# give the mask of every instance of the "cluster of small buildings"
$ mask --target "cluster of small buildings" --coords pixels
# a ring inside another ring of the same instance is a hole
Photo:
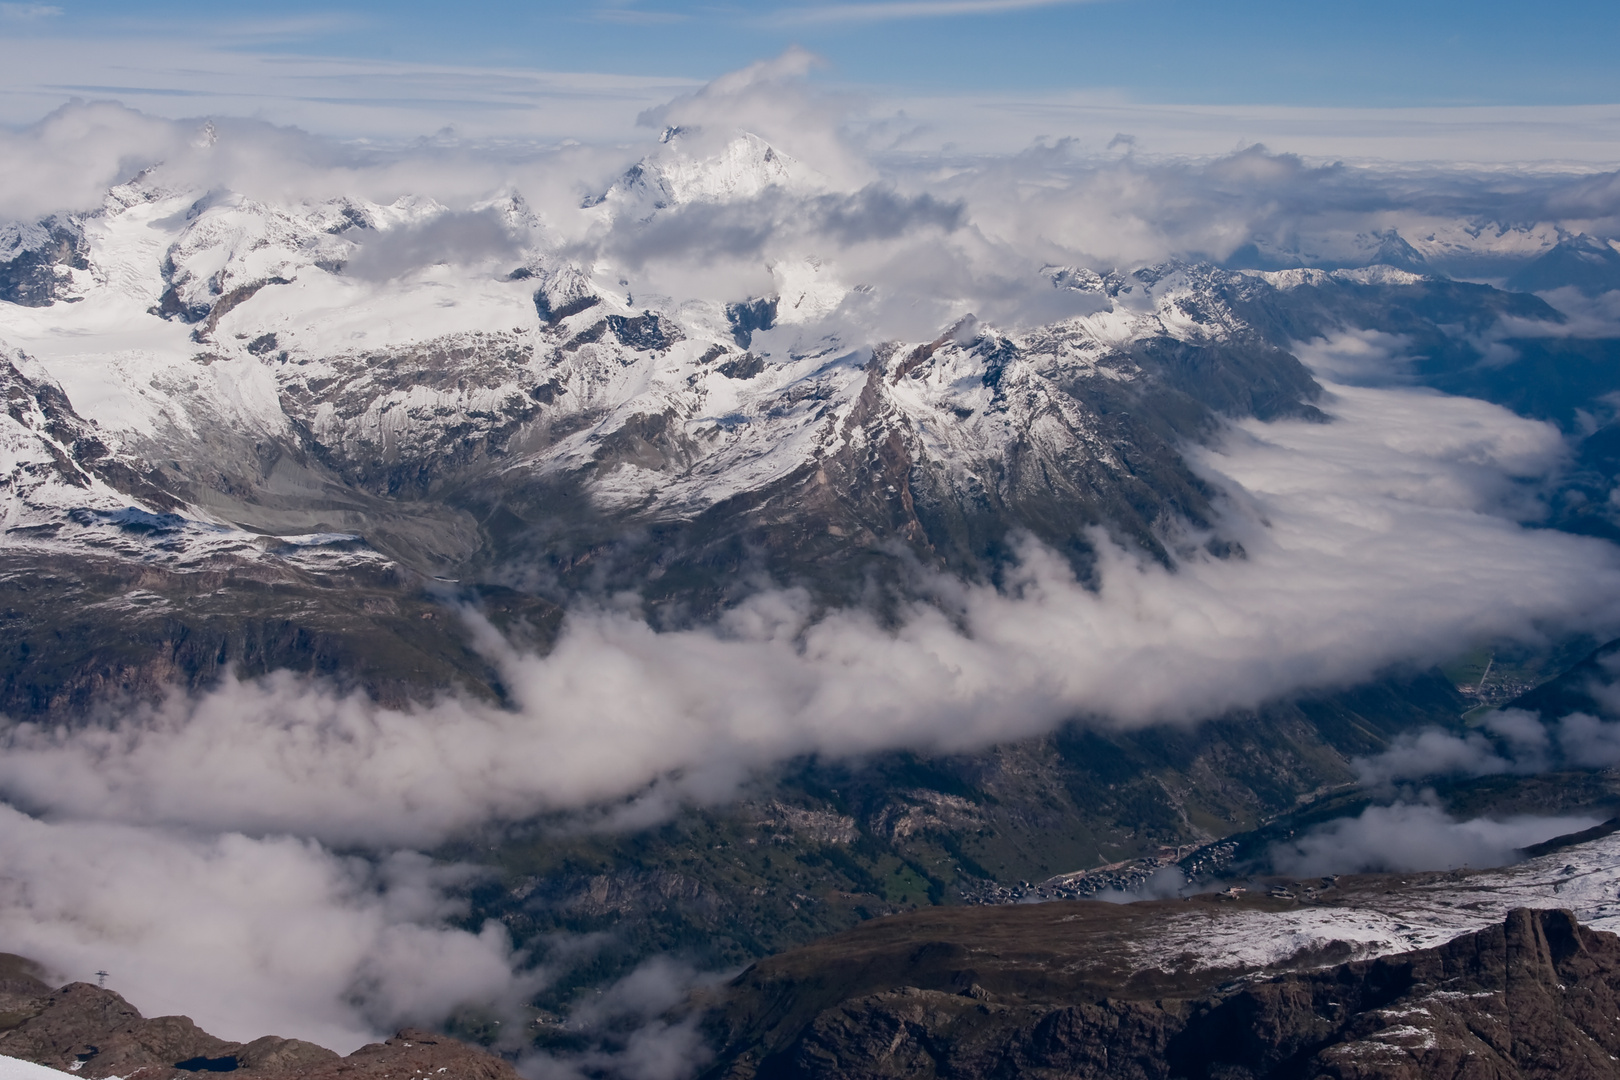
[[[978,882],[961,890],[960,896],[967,905],[997,905],[1094,898],[1103,893],[1143,894],[1150,879],[1170,866],[1182,871],[1188,884],[1220,878],[1233,864],[1237,850],[1236,842],[1224,841],[1195,849],[1183,858],[1181,848],[1163,848],[1157,855],[1087,870],[1058,875],[1038,883],[1023,881],[1008,885],[992,881]],[[1311,902],[1337,882],[1336,874],[1316,879],[1271,885],[1264,894],[1273,899]],[[1250,888],[1233,884],[1215,894],[1222,899],[1235,899],[1248,893]]]
[[[1099,893],[1114,891],[1128,893],[1140,890],[1155,873],[1174,863],[1164,857],[1147,857],[1090,870],[1058,875],[1038,883],[1020,881],[1013,885],[986,882],[962,891],[963,900],[969,905],[989,905],[1039,902],[1053,900],[1094,898]]]

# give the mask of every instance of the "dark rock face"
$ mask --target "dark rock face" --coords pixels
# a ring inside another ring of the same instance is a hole
[[[745,380],[753,378],[762,372],[765,366],[763,359],[746,352],[740,356],[720,364],[716,369],[725,377],[736,380]]]
[[[546,290],[537,290],[533,298],[537,313],[547,325],[554,325],[600,303],[600,298],[588,295],[575,297],[554,306]],[[524,276],[533,276],[526,271]]]
[[[451,1038],[407,1028],[385,1042],[367,1045],[347,1057],[305,1041],[268,1036],[243,1044],[214,1038],[185,1016],[145,1018],[117,993],[84,983],[73,983],[53,991],[39,977],[37,968],[19,957],[0,955],[0,1055],[31,1061],[93,1080],[117,1076],[126,1080],[176,1080],[208,1073],[240,1073],[255,1080],[292,1080],[296,1078],[359,1080],[396,1076],[443,1075],[474,1080],[517,1080],[512,1065]]]
[[[970,996],[906,989],[879,994],[850,1009],[819,1017],[788,1060],[760,1070],[759,1075],[867,1077],[1118,1077],[1133,1080],[1166,1080],[1173,1075],[1164,1057],[1176,1020],[1172,1012],[1146,1003],[1112,1001],[1062,1008],[1038,1015],[1034,1010],[976,1002]]]
[[[665,349],[682,338],[681,332],[656,315],[648,313],[635,317],[609,316],[607,322],[620,344],[641,351],[653,351]]]
[[[734,338],[740,348],[749,349],[754,331],[769,330],[774,326],[778,307],[778,298],[770,297],[726,305],[726,316]]]
[[[0,230],[0,301],[33,307],[48,306],[56,298],[62,273],[67,268],[88,269],[87,246],[82,227],[75,219],[61,215],[53,215],[37,223]]]
[[[1210,987],[1195,979],[1178,988],[1108,979],[1105,973],[1064,977],[1061,941],[1027,941],[1030,980],[986,989],[974,975],[1006,976],[1021,965],[1004,953],[997,972],[958,971],[968,952],[938,942],[890,959],[895,969],[932,985],[861,992],[878,972],[859,968],[804,970],[787,979],[790,962],[741,975],[716,1027],[729,1042],[711,1076],[776,1078],[1073,1077],[1142,1080],[1282,1080],[1288,1078],[1471,1080],[1475,1078],[1590,1078],[1620,1076],[1620,937],[1580,927],[1568,911],[1517,909],[1501,925],[1466,934],[1440,947],[1320,970]],[[806,1001],[835,1002],[806,1014]]]

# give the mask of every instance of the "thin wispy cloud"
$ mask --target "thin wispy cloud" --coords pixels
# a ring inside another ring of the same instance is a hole
[[[663,10],[643,10],[623,4],[607,4],[592,14],[593,19],[600,22],[631,25],[656,25],[680,23],[691,21],[692,16],[688,13]]]
[[[349,33],[376,28],[376,21],[368,15],[352,12],[331,12],[279,16],[231,15],[205,20],[167,13],[121,14],[108,16],[96,22],[98,39],[128,42],[136,39],[148,44],[173,35],[180,35],[190,42],[192,49],[229,48],[308,41],[339,33]],[[64,14],[64,9],[53,5],[0,3],[0,19],[37,21]]]
[[[678,13],[666,12],[647,12],[623,10],[599,12],[595,17],[600,21],[617,24],[634,25],[666,25],[690,21],[690,16]]]
[[[1101,2],[1101,0],[884,0],[886,2],[830,4],[790,8],[775,14],[773,21],[798,24],[869,22],[1001,13],[1043,8]]]
[[[0,20],[19,22],[36,21],[61,16],[64,12],[60,6],[40,4],[0,3]]]
[[[203,33],[223,42],[272,42],[295,41],[316,38],[329,34],[363,29],[371,25],[370,18],[352,13],[322,13],[318,14],[263,18],[237,18],[221,20],[211,25],[200,28]]]

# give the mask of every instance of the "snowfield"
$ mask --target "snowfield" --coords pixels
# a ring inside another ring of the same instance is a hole
[[[1149,937],[1132,945],[1131,954],[1142,968],[1242,969],[1265,970],[1316,954],[1330,955],[1333,964],[1432,947],[1501,921],[1509,910],[1520,907],[1571,909],[1579,921],[1596,929],[1620,933],[1620,833],[1501,869],[1407,874],[1404,887],[1392,888],[1386,874],[1366,882],[1345,878],[1337,889],[1323,892],[1322,903],[1305,903],[1283,910],[1258,910],[1242,904],[1186,904],[1186,911],[1165,922]]]

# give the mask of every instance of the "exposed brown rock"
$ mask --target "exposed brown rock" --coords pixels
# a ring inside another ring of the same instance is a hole
[[[234,1071],[254,1062],[280,1068],[287,1064],[338,1058],[332,1051],[296,1040],[263,1038],[248,1046],[213,1037],[185,1016],[145,1017],[117,993],[80,981],[47,993],[11,1013],[21,1020],[0,1034],[0,1053],[78,1074],[90,1080],[114,1076],[155,1080],[210,1071]]]
[[[0,1034],[6,1031],[27,1019],[35,1001],[50,993],[50,986],[43,980],[44,972],[34,962],[12,954],[0,954]]]
[[[385,1042],[366,1045],[347,1057],[275,1075],[277,1080],[380,1080],[387,1077],[408,1077],[417,1075],[457,1080],[518,1080],[518,1075],[510,1063],[451,1038],[416,1029],[405,1029]]]
[[[347,1057],[306,1041],[268,1036],[244,1044],[214,1038],[185,1016],[145,1017],[117,993],[85,983],[73,983],[53,991],[39,976],[38,969],[18,956],[0,955],[0,1054],[74,1073],[85,1080],[121,1077],[125,1080],[189,1080],[215,1073],[232,1073],[250,1080],[378,1080],[389,1077],[434,1076],[449,1080],[518,1080],[511,1064],[453,1038],[408,1028],[387,1041],[364,1046]]]

